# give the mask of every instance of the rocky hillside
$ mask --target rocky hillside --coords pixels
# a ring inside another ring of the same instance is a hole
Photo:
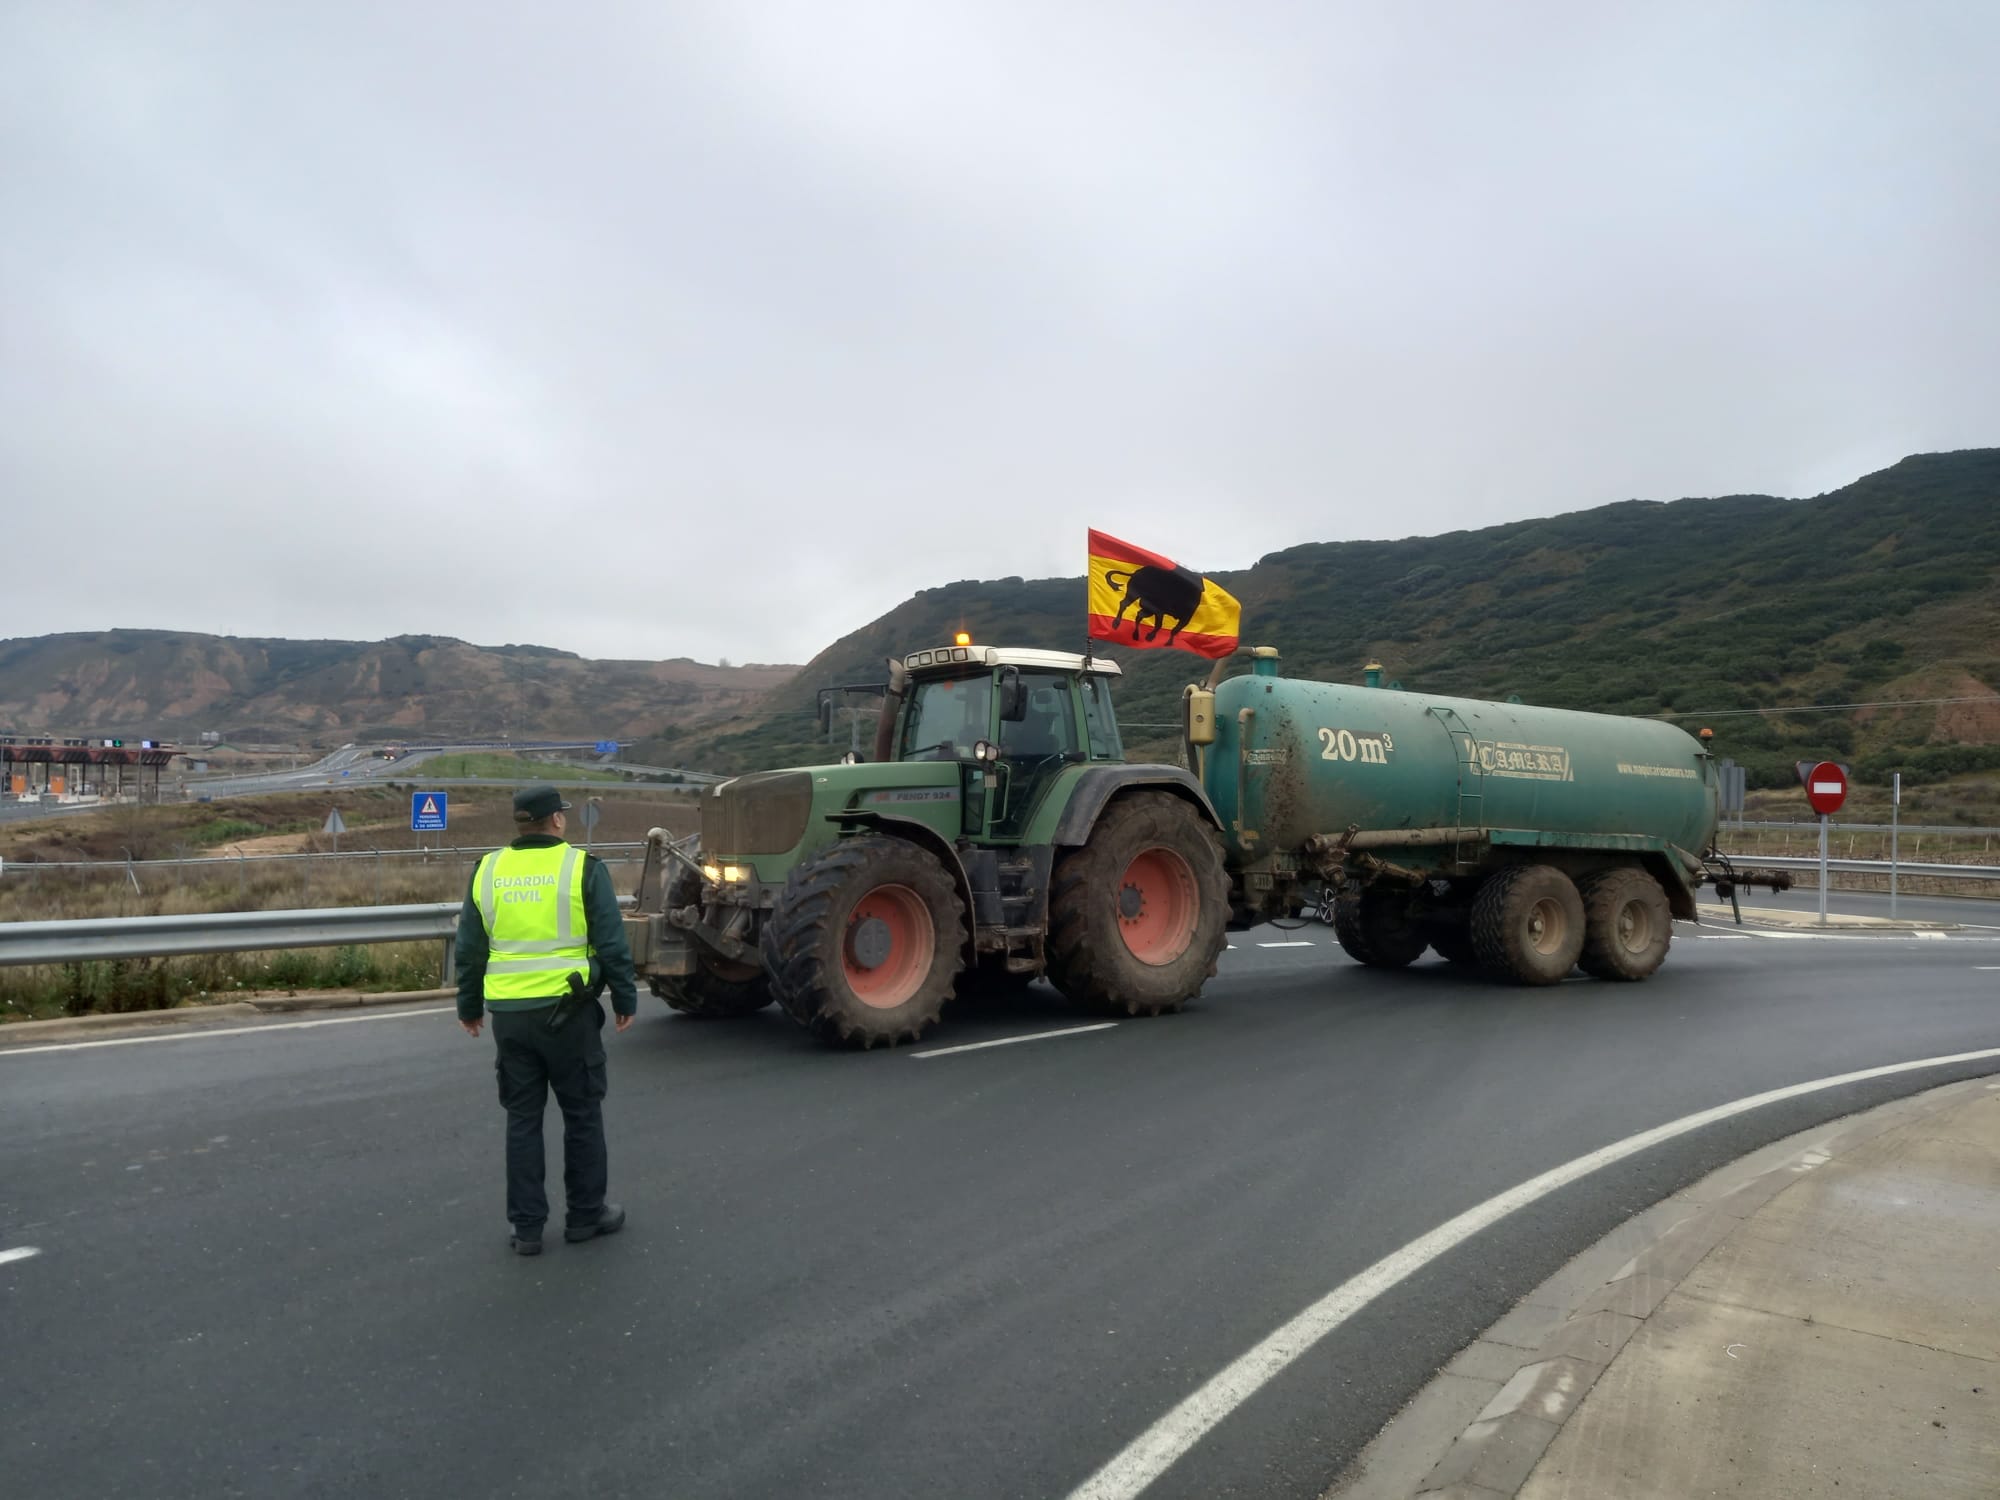
[[[1660,502],[1632,500],[1559,516],[1425,538],[1307,545],[1268,555],[1248,571],[1216,575],[1244,602],[1246,643],[1279,646],[1290,674],[1353,681],[1371,656],[1408,688],[1623,713],[1712,715],[1724,751],[1750,767],[1759,784],[1783,785],[1793,759],[1824,754],[1927,777],[2000,765],[2000,707],[1994,701],[1792,715],[1726,714],[1730,710],[1920,698],[1990,698],[2000,680],[2000,448],[1916,456],[1812,500],[1750,495]],[[1085,589],[1080,578],[959,583],[926,591],[831,646],[786,685],[741,714],[675,730],[660,748],[735,770],[816,757],[812,692],[822,684],[879,679],[884,656],[948,640],[962,626],[986,642],[1082,649]],[[1171,721],[1180,684],[1205,672],[1195,657],[1158,652],[1121,655],[1130,674],[1119,696],[1127,722]]]
[[[429,737],[635,737],[740,711],[799,670],[790,666],[715,667],[691,661],[598,661],[534,646],[479,647],[446,637],[407,636],[374,643],[257,639],[123,629],[0,641],[0,732],[85,734],[190,739],[208,729],[234,740],[344,742]]]

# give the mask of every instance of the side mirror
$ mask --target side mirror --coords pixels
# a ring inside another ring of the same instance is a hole
[[[818,696],[817,707],[817,716],[821,735],[830,735],[833,715],[833,702],[829,690],[821,690]]]
[[[999,680],[999,719],[1006,724],[1024,722],[1027,716],[1028,700],[1027,690],[1017,667],[1007,666],[1002,669]]]

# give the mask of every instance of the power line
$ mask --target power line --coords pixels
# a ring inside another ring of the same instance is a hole
[[[1978,695],[1907,700],[1892,700],[1824,705],[1807,705],[1784,707],[1742,708],[1706,711],[1675,711],[1646,716],[1661,719],[1684,718],[1714,718],[1749,715],[1786,715],[1831,712],[1847,712],[1862,709],[1919,706],[1936,706],[1967,703],[2000,703],[2000,695]]]

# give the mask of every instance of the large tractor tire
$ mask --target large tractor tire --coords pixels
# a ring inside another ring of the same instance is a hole
[[[1575,885],[1563,871],[1543,864],[1506,867],[1486,880],[1473,900],[1470,929],[1475,952],[1483,966],[1525,985],[1551,985],[1559,982],[1575,968],[1582,949],[1585,929],[1583,903]]]
[[[1369,886],[1357,895],[1342,896],[1334,903],[1334,934],[1344,951],[1356,961],[1372,967],[1405,968],[1424,952],[1429,939],[1414,913],[1410,894],[1396,889]]]
[[[963,965],[967,913],[955,882],[937,857],[913,843],[885,835],[845,839],[793,871],[761,935],[762,952],[779,1004],[824,1043],[864,1047],[915,1040],[938,1019]]]
[[[1099,817],[1086,845],[1062,856],[1055,867],[1050,894],[1046,955],[1049,980],[1071,1001],[1099,1011],[1137,1016],[1176,1010],[1199,993],[1226,945],[1229,887],[1219,839],[1196,807],[1169,792],[1134,792],[1112,802]]]
[[[1664,891],[1650,874],[1639,868],[1628,867],[1594,872],[1578,882],[1585,913],[1585,938],[1579,961],[1583,970],[1597,978],[1622,981],[1641,981],[1656,971],[1665,958],[1671,941],[1671,911]]]

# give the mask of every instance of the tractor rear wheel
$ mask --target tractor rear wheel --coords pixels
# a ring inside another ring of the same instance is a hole
[[[1543,864],[1506,867],[1487,879],[1474,898],[1470,928],[1474,949],[1482,965],[1526,985],[1550,985],[1560,982],[1575,967],[1585,939],[1583,902],[1574,884],[1561,870]]]
[[[1341,897],[1334,904],[1334,925],[1336,938],[1348,955],[1364,965],[1387,968],[1406,967],[1424,952],[1429,940],[1414,914],[1411,896],[1402,891],[1372,886],[1355,895]]]
[[[778,1002],[793,1018],[826,1043],[864,1047],[914,1040],[937,1020],[961,969],[966,910],[954,880],[937,857],[907,840],[879,835],[848,838],[793,871],[761,935],[762,951]]]
[[[1046,950],[1048,978],[1070,1000],[1097,1010],[1137,1016],[1176,1010],[1199,993],[1226,945],[1229,890],[1220,843],[1213,829],[1191,804],[1169,792],[1134,792],[1113,801],[1100,816],[1085,845],[1061,856],[1052,877]]]
[[[1579,962],[1584,971],[1600,979],[1635,981],[1649,977],[1662,964],[1671,941],[1671,910],[1660,884],[1643,869],[1628,867],[1594,872],[1578,882],[1585,913],[1585,938]]]

